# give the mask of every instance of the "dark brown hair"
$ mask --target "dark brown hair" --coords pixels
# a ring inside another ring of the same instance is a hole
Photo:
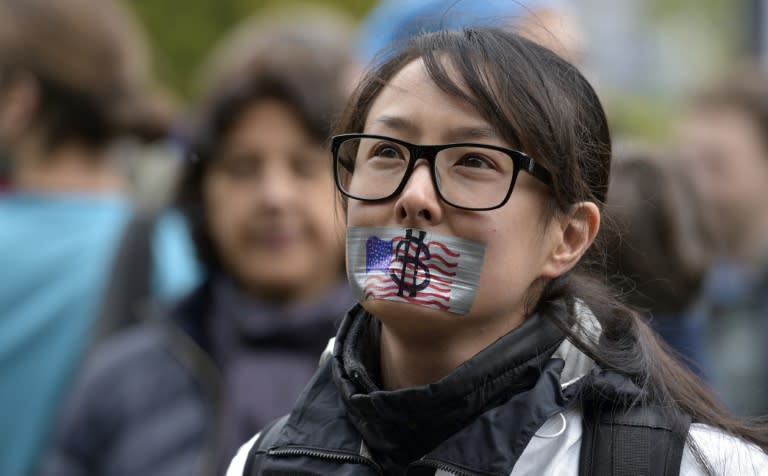
[[[605,114],[596,93],[576,68],[547,49],[510,32],[492,28],[472,28],[457,32],[440,32],[416,37],[368,74],[360,84],[336,128],[337,133],[362,132],[371,106],[383,88],[404,66],[420,58],[433,82],[448,94],[471,104],[509,143],[530,155],[552,173],[553,209],[565,212],[577,202],[590,201],[602,207],[607,194],[611,159],[611,140]],[[589,355],[604,369],[618,372],[628,377],[642,389],[642,402],[684,410],[696,421],[718,427],[757,444],[764,449],[768,448],[768,433],[761,427],[740,421],[728,414],[699,380],[669,353],[638,314],[617,300],[601,281],[603,277],[590,277],[582,266],[547,283],[530,309],[555,321],[572,341]],[[585,339],[585,329],[579,329],[575,314],[579,304],[585,305],[596,317],[603,329],[598,343]]]
[[[36,82],[40,96],[34,119],[44,133],[49,148],[68,141],[77,141],[100,147],[117,136],[126,134],[149,140],[161,137],[166,133],[172,118],[170,103],[151,80],[149,73],[149,59],[140,29],[129,11],[114,0],[0,0],[0,88],[16,78],[32,77]]]
[[[191,160],[182,176],[176,202],[188,218],[198,257],[207,270],[219,269],[222,265],[209,231],[203,203],[203,182],[227,134],[249,107],[263,100],[275,100],[291,109],[310,135],[320,144],[325,144],[331,128],[347,98],[347,73],[352,61],[351,49],[342,40],[343,32],[329,32],[317,27],[304,27],[294,20],[291,24],[279,25],[271,31],[253,31],[252,37],[233,59],[235,66],[226,67],[212,80],[199,112],[197,122],[192,129]]]
[[[763,142],[763,146],[768,152],[768,74],[760,68],[753,66],[745,66],[718,82],[702,89],[693,96],[690,107],[693,111],[700,110],[727,109],[739,111],[745,114],[755,125]]]

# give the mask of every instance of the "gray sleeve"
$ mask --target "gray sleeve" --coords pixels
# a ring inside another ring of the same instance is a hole
[[[109,424],[103,417],[107,412],[106,408],[109,383],[99,368],[88,361],[75,380],[69,394],[60,410],[55,428],[47,450],[42,458],[38,475],[43,476],[84,476],[98,474],[99,458],[104,452],[104,447],[108,441],[107,429]]]
[[[106,340],[91,351],[85,359],[60,409],[52,436],[39,466],[39,476],[75,476],[117,474],[128,474],[120,471],[125,463],[116,450],[120,442],[136,425],[136,417],[143,416],[150,420],[151,415],[145,405],[148,393],[145,389],[157,388],[157,381],[166,380],[170,372],[163,372],[167,360],[159,357],[161,334],[147,326],[137,326]],[[133,466],[142,455],[138,452],[134,452],[128,466]],[[145,440],[138,443],[149,445]]]

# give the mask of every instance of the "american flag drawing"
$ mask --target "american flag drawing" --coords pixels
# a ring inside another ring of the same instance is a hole
[[[364,257],[356,267],[353,262],[348,263],[356,277],[361,299],[383,299],[416,304],[436,309],[462,313],[467,312],[473,300],[477,279],[472,283],[465,282],[467,272],[462,273],[461,265],[477,263],[476,249],[479,244],[451,237],[443,237],[416,229],[398,229],[394,235],[390,229],[367,229],[379,231],[365,236],[357,236],[361,246],[364,238]],[[479,276],[479,264],[474,272],[469,275]],[[478,263],[482,263],[482,244]],[[464,242],[465,246],[456,246],[457,242]],[[462,249],[469,247],[469,254]]]

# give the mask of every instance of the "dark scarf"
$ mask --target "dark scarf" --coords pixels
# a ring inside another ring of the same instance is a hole
[[[538,316],[531,316],[520,326],[485,349],[440,380],[428,385],[392,391],[381,390],[378,384],[378,361],[379,357],[378,334],[379,322],[359,306],[350,313],[339,331],[333,371],[335,380],[352,423],[362,435],[367,447],[384,467],[401,468],[432,450],[439,444],[489,410],[509,401],[512,397],[525,393],[537,384],[550,357],[564,338],[563,333],[551,322]]]
[[[328,341],[335,333],[335,324],[354,301],[345,281],[340,281],[328,294],[317,300],[286,305],[279,305],[249,296],[240,291],[228,277],[218,276],[212,282],[212,306],[208,321],[211,354],[221,370],[224,400],[224,420],[221,427],[222,461],[228,462],[234,455],[238,447],[272,420],[290,411],[297,397],[317,368],[320,356]]]

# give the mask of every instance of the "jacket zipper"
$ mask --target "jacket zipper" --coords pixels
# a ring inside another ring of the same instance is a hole
[[[343,462],[357,464],[364,464],[374,469],[379,475],[383,475],[383,472],[379,465],[372,460],[359,455],[354,455],[345,453],[341,453],[324,450],[305,448],[274,448],[267,451],[267,456],[304,456],[330,460],[338,462]]]
[[[454,466],[440,461],[429,459],[423,459],[413,464],[415,465],[426,466],[435,468],[437,470],[441,470],[449,472],[456,476],[475,476],[478,474],[473,472],[469,472],[465,469]]]

